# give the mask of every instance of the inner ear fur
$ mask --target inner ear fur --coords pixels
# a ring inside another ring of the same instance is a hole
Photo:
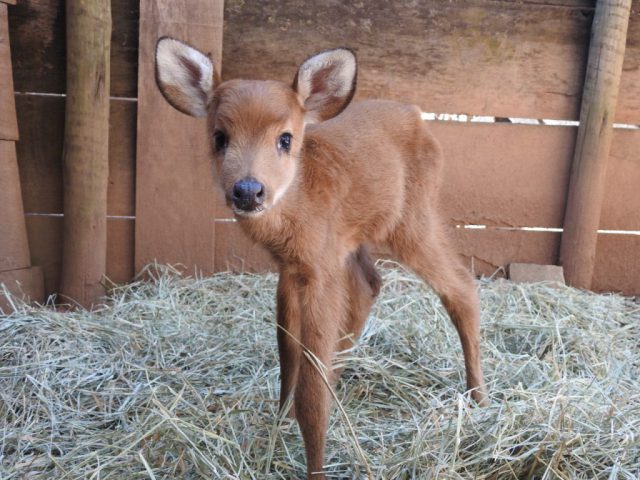
[[[345,109],[351,101],[355,93],[357,80],[357,60],[354,52],[347,48],[336,48],[321,52],[310,57],[302,63],[297,72],[293,82],[293,88],[299,95],[307,112],[307,121],[311,122],[327,120],[337,115]]]
[[[155,78],[160,91],[167,101],[176,109],[186,114],[197,117],[202,117],[207,115],[208,106],[213,96],[214,89],[219,83],[219,76],[211,59],[199,50],[179,40],[166,36],[159,39],[156,45],[155,58]]]

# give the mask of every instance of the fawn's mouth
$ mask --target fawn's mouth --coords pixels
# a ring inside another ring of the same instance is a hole
[[[239,217],[245,218],[249,218],[256,217],[260,215],[265,211],[265,207],[262,205],[256,207],[248,210],[240,208],[233,204],[232,203],[231,207],[234,214]]]

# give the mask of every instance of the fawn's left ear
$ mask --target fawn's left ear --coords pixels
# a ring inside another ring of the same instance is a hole
[[[165,98],[173,107],[186,114],[197,117],[202,117],[207,115],[208,106],[213,96],[214,89],[219,80],[212,62],[210,58],[198,50],[182,42],[169,37],[163,37],[157,41],[155,60],[156,70],[156,81],[160,90]]]
[[[299,68],[293,83],[293,89],[301,96],[306,112],[305,120],[310,123],[326,120],[335,116],[345,109],[352,99],[355,93],[357,73],[357,62],[354,52],[345,48],[339,48],[321,52],[307,59]]]

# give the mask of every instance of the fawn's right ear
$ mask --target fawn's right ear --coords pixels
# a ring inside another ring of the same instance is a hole
[[[186,114],[197,117],[207,116],[207,108],[213,96],[214,89],[219,80],[212,62],[210,58],[198,50],[182,42],[169,37],[162,37],[157,42],[155,58],[156,74],[156,81],[160,90],[165,98],[173,107]]]

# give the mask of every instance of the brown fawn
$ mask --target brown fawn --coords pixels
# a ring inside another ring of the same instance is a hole
[[[178,110],[192,116],[207,117],[214,166],[227,201],[244,232],[271,253],[279,268],[277,295],[277,334],[281,376],[280,409],[294,395],[290,415],[298,420],[306,449],[308,478],[323,478],[323,458],[331,401],[330,389],[339,374],[330,369],[334,353],[350,347],[361,332],[382,281],[367,250],[369,244],[381,245],[428,283],[439,295],[459,335],[464,353],[468,388],[475,402],[485,404],[486,396],[480,359],[480,326],[479,303],[475,283],[451,247],[438,212],[438,195],[442,166],[442,150],[425,125],[418,107],[387,101],[363,101],[349,106],[356,88],[357,66],[354,52],[343,48],[324,51],[307,59],[300,66],[291,85],[276,81],[234,80],[222,82],[209,57],[186,44],[166,36],[158,41],[156,51],[156,82],[167,101]]]

